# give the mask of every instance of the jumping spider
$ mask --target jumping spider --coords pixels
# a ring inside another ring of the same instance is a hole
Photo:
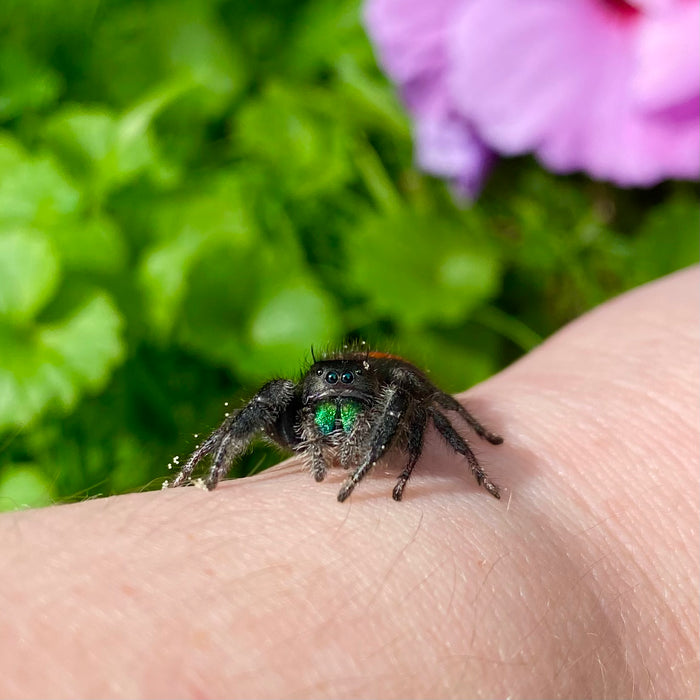
[[[400,502],[406,484],[422,451],[426,427],[429,420],[453,450],[465,457],[478,483],[496,498],[500,498],[499,488],[488,478],[465,439],[458,433],[443,411],[454,411],[483,439],[495,445],[502,444],[503,438],[489,431],[454,398],[438,389],[423,373],[407,361],[397,356],[355,348],[315,360],[298,383],[285,379],[275,379],[265,384],[245,406],[227,418],[193,453],[169,486],[176,487],[188,482],[197,464],[206,456],[212,455],[212,466],[204,485],[212,490],[229,470],[233,460],[241,454],[257,434],[262,433],[282,447],[302,452],[308,456],[311,472],[318,483],[324,479],[329,464],[337,463],[352,471],[342,486],[337,497],[341,502],[348,498],[356,486],[387,450],[397,445],[409,457],[393,491],[393,498]]]

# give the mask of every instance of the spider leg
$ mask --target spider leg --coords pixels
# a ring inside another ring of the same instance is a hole
[[[266,383],[244,407],[225,420],[220,427],[215,430],[190,457],[170,486],[177,487],[188,481],[199,462],[210,454],[214,455],[212,466],[205,483],[208,489],[213,489],[230,468],[232,461],[245,450],[258,432],[272,429],[277,419],[291,405],[296,386],[292,381],[281,379]]]
[[[443,408],[457,412],[481,438],[487,440],[490,444],[498,445],[503,443],[503,437],[489,431],[458,401],[451,395],[440,392],[435,397],[436,402]]]
[[[392,494],[394,500],[399,501],[402,499],[403,491],[422,452],[423,447],[424,435],[427,422],[427,413],[423,410],[417,411],[409,425],[408,434],[407,450],[409,457],[407,465],[399,477]]]
[[[216,449],[222,438],[221,437],[223,426],[216,430],[192,453],[175,478],[169,485],[171,488],[180,486],[189,480],[198,463],[205,457]]]
[[[302,427],[303,441],[299,444],[298,449],[303,450],[310,462],[310,470],[316,482],[320,482],[324,480],[327,470],[327,465],[323,453],[323,446],[322,439],[319,437],[313,413],[308,410],[302,421]]]
[[[371,426],[366,414],[364,413],[358,417],[350,434],[340,445],[340,463],[344,469],[348,469],[358,464],[362,459],[366,451],[366,447],[369,443],[369,438],[371,431]]]
[[[395,436],[403,414],[407,405],[407,395],[397,384],[392,383],[385,389],[383,398],[378,409],[378,414],[374,429],[370,432],[369,441],[369,447],[361,463],[344,483],[339,492],[337,498],[341,502],[347,499],[356,486],[390,446]]]
[[[440,411],[434,408],[430,408],[429,412],[435,426],[447,443],[457,452],[465,456],[474,475],[479,485],[483,487],[496,498],[500,498],[500,492],[498,486],[491,482],[487,475],[480,466],[476,457],[466,441],[459,435],[450,422]]]

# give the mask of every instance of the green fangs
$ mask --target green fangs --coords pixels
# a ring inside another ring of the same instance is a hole
[[[315,418],[315,422],[323,435],[328,435],[334,430],[339,420],[345,434],[351,432],[354,426],[361,409],[361,403],[351,400],[346,400],[338,403],[332,402],[326,402],[319,405],[316,409]]]
[[[340,416],[343,429],[345,433],[350,433],[354,426],[361,409],[361,404],[358,402],[349,400],[342,403],[340,407]]]
[[[315,422],[323,435],[327,435],[331,433],[335,426],[337,407],[334,402],[327,402],[319,405],[316,409],[315,418]]]

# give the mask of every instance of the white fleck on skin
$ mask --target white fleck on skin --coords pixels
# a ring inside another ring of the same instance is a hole
[[[204,480],[202,478],[198,478],[193,481],[193,486],[201,490],[207,490]]]
[[[169,482],[168,480],[164,480],[161,487],[161,490],[167,490],[169,487]]]

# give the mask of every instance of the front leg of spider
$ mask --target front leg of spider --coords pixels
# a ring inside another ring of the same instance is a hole
[[[319,435],[316,423],[316,417],[313,411],[306,411],[302,419],[301,423],[303,439],[297,448],[305,452],[308,460],[311,473],[317,483],[324,480],[327,472],[327,465],[325,459],[323,441],[322,435]]]
[[[403,369],[396,373],[395,380],[385,388],[377,409],[376,422],[369,436],[369,447],[362,461],[344,483],[337,496],[338,501],[343,502],[348,498],[356,486],[390,447],[395,437],[408,403],[408,396],[404,387],[406,380]]]
[[[215,488],[217,484],[227,473],[233,460],[243,452],[258,433],[272,429],[279,417],[290,405],[294,397],[296,385],[290,380],[279,379],[266,383],[244,407],[225,420],[192,454],[170,486],[175,488],[188,482],[199,462],[207,456],[212,455],[212,463],[205,485],[210,490]]]

